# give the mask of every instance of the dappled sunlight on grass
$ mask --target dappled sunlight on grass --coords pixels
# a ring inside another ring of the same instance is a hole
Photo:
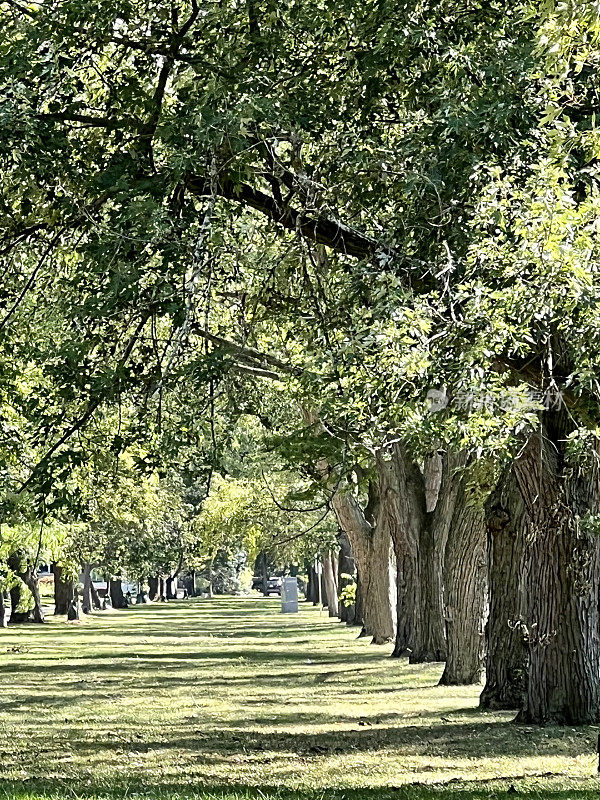
[[[390,646],[374,647],[356,637],[357,632],[305,605],[299,615],[280,615],[277,600],[228,599],[200,600],[106,612],[75,626],[55,621],[46,626],[23,626],[0,633],[0,727],[3,787],[7,797],[19,796],[17,787],[45,796],[68,787],[89,797],[112,791],[188,797],[231,792],[240,797],[259,789],[289,793],[336,792],[363,798],[380,786],[378,797],[402,797],[405,791],[429,792],[428,785],[474,797],[483,787],[459,782],[489,781],[486,797],[515,785],[521,790],[551,792],[572,783],[568,797],[595,790],[597,728],[566,729],[521,727],[512,723],[512,713],[484,713],[476,709],[480,687],[437,687],[442,665],[409,665],[406,660],[390,660]]]

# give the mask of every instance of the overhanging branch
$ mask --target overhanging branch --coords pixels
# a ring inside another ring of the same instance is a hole
[[[211,196],[215,191],[220,197],[244,204],[262,213],[279,226],[291,231],[300,233],[308,239],[328,247],[336,251],[356,258],[369,260],[377,257],[383,262],[400,259],[400,254],[392,248],[374,238],[330,217],[314,217],[288,205],[278,203],[273,197],[245,183],[237,184],[227,179],[219,181],[216,185],[204,177],[192,176],[188,180],[186,185],[191,194],[201,197]]]
[[[238,344],[215,334],[199,326],[193,326],[193,331],[198,335],[210,341],[223,351],[236,357],[237,361],[242,363],[235,364],[237,369],[266,377],[276,379],[280,378],[279,372],[289,375],[300,376],[304,371],[300,368],[290,364],[276,357],[251,347]],[[274,368],[280,372],[273,371],[270,367]]]

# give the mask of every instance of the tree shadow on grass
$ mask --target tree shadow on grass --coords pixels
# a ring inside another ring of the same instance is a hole
[[[518,797],[537,798],[551,800],[598,800],[598,781],[587,779],[581,782],[565,779],[560,776],[548,776],[543,781],[522,783],[516,779],[480,781],[476,784],[456,781],[443,784],[427,785],[420,783],[405,784],[397,787],[340,788],[335,786],[310,790],[290,790],[279,786],[235,784],[198,785],[177,782],[151,783],[134,781],[102,783],[80,783],[71,780],[23,781],[0,781],[0,795],[7,800],[56,800],[66,797],[76,800],[121,800],[125,797],[145,798],[149,800],[443,800],[500,800]]]
[[[269,665],[273,668],[262,675],[256,672],[247,677],[254,680],[258,677],[276,681],[290,675],[289,670],[284,674],[277,669],[277,665],[285,665],[287,671],[290,663],[300,665],[304,662],[297,651],[266,648],[247,647],[232,649],[215,650],[148,652],[141,650],[129,649],[118,654],[112,653],[95,653],[89,656],[72,657],[67,665],[62,661],[41,665],[36,662],[25,661],[18,658],[0,665],[0,674],[18,672],[19,678],[38,677],[42,671],[45,677],[62,676],[70,670],[85,678],[86,673],[94,674],[104,672],[114,673],[132,666],[146,663],[153,671],[160,666],[173,671],[190,669],[192,665],[215,662],[221,662],[225,665],[242,661],[248,666],[260,668]],[[346,670],[334,670],[331,674],[342,675],[360,671],[362,665],[374,661],[368,652],[355,658],[356,668],[341,659],[319,657],[317,653],[311,653],[310,666],[313,683],[315,679],[314,668],[338,666],[346,666]]]
[[[291,719],[299,726],[314,725],[316,716],[287,715],[276,711],[272,714],[254,718],[249,716],[214,727],[197,719],[185,729],[180,726],[163,730],[160,738],[152,738],[156,732],[147,736],[141,733],[138,741],[110,740],[100,731],[96,739],[71,739],[71,749],[79,758],[105,754],[109,762],[122,754],[153,751],[176,751],[184,762],[196,762],[205,759],[209,762],[229,761],[233,755],[242,753],[246,756],[275,753],[277,758],[287,759],[286,754],[292,753],[306,760],[326,760],[331,757],[359,754],[397,753],[398,757],[413,756],[443,759],[450,769],[453,762],[501,757],[559,756],[569,758],[595,754],[597,733],[589,728],[582,728],[577,733],[559,728],[532,729],[503,722],[413,724],[381,725],[361,728],[360,720],[328,717],[323,720],[330,727],[312,732],[271,729],[290,724]]]

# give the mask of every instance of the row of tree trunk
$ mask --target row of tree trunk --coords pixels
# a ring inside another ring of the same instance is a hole
[[[177,581],[177,577],[150,576],[148,581],[149,583],[149,599],[154,602],[159,601],[163,602],[177,599],[176,585]]]
[[[376,644],[394,641],[394,657],[408,656],[412,663],[445,661],[447,665],[441,681],[446,684],[466,684],[479,681],[482,675],[484,650],[484,618],[487,601],[486,540],[483,507],[469,496],[469,488],[460,471],[464,464],[461,459],[435,455],[425,471],[408,458],[400,444],[396,443],[376,456],[376,478],[369,482],[367,503],[361,504],[352,489],[335,492],[332,502],[338,521],[352,548],[360,584],[361,619],[364,633]]]
[[[10,614],[7,619],[6,597],[0,591],[0,626],[4,627],[9,623],[43,623],[45,619],[39,588],[37,573],[34,567],[28,564],[23,568],[21,555],[15,552],[8,560],[8,565],[23,583],[18,583],[9,590],[9,598]],[[79,619],[79,601],[76,591],[76,583],[59,564],[53,564],[52,569],[54,577],[54,615],[65,615],[70,619]],[[92,571],[98,565],[86,562],[83,567],[83,588],[81,606],[84,613],[102,609],[104,605],[92,580]],[[151,600],[169,600],[176,599],[176,578],[155,576],[149,579]],[[129,603],[123,593],[121,579],[109,577],[107,581],[106,593],[113,608],[126,609]],[[34,606],[25,612],[21,610],[23,584],[30,590]]]
[[[585,453],[573,452],[570,438],[571,420],[566,411],[547,413],[538,433],[530,438],[488,502],[490,577],[490,610],[487,681],[481,700],[485,707],[519,709],[518,720],[535,723],[581,724],[598,722],[600,660],[599,645],[600,534],[598,466],[599,455],[597,442],[586,443]]]
[[[354,481],[336,491],[331,501],[342,533],[339,552],[324,555],[321,594],[331,613],[360,626],[375,644],[394,642],[394,656],[408,656],[412,663],[445,661],[441,684],[467,684],[480,682],[486,660],[486,683],[480,700],[483,707],[516,709],[520,720],[536,723],[580,724],[599,721],[600,636],[600,528],[597,444],[584,456],[573,457],[568,415],[546,412],[541,429],[530,437],[487,499],[481,487],[472,485],[463,455],[435,454],[423,470],[414,462],[399,441],[377,453],[375,475],[362,502]],[[353,558],[358,582],[356,604],[349,612],[337,601]],[[316,602],[317,575],[309,574],[308,598]]]

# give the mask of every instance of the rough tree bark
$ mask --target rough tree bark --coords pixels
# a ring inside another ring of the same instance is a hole
[[[356,564],[356,590],[355,597],[354,618],[353,625],[361,628],[361,631],[364,627],[364,604],[362,587],[362,583],[358,566]]]
[[[444,577],[444,588],[447,648],[448,654],[444,671],[440,680],[440,685],[466,685],[479,682],[482,676],[484,661],[484,618],[487,596],[487,573],[485,516],[483,508],[468,497],[465,485],[461,482],[461,487],[455,503],[454,512],[446,546]]]
[[[420,613],[415,646],[410,655],[410,663],[445,661],[448,657],[444,608],[444,563],[448,539],[461,483],[461,469],[465,464],[466,455],[447,452],[442,455],[438,454],[432,459],[436,466],[431,487],[427,472],[423,479],[423,488],[418,485],[418,468],[413,467],[413,488],[422,506],[422,526],[419,532],[419,561]]]
[[[0,627],[5,628],[7,627],[6,609],[4,592],[0,590]]]
[[[32,596],[34,604],[33,609],[26,612],[22,612],[18,611],[18,607],[21,601],[22,591],[22,584],[17,584],[10,592],[12,607],[10,621],[17,623],[23,622],[44,623],[44,612],[42,606],[36,569],[28,563],[23,571],[23,564],[26,562],[20,553],[13,553],[7,560],[8,565],[13,572],[20,578],[22,582],[29,590]]]
[[[267,554],[263,551],[260,552],[257,558],[257,563],[260,571],[261,583],[261,589],[263,596],[268,597],[268,561]],[[212,596],[212,578],[210,581],[210,592],[209,596]]]
[[[380,528],[385,529],[393,543],[396,561],[396,614],[397,620],[395,644],[393,655],[399,657],[414,649],[417,639],[417,632],[420,616],[419,571],[419,531],[423,524],[423,501],[409,485],[413,477],[407,469],[408,464],[397,447],[390,452],[379,451],[377,455],[377,471],[379,483],[380,504],[378,518]]]
[[[84,563],[83,568],[83,582],[82,605],[82,609],[84,614],[90,613],[92,609],[91,580],[91,565],[88,563]]]
[[[305,596],[306,601],[310,602],[314,605],[318,605],[318,598],[317,594],[318,590],[316,582],[317,578],[312,564],[307,561],[306,564],[307,580],[307,584]]]
[[[392,570],[392,546],[389,530],[370,521],[358,502],[351,492],[338,490],[332,498],[332,504],[340,527],[348,536],[361,578],[362,617],[365,634],[371,635],[373,644],[381,644],[393,640],[395,632],[394,608],[391,594],[394,590],[394,576]]]
[[[592,724],[598,721],[600,658],[598,638],[599,624],[599,604],[600,538],[597,531],[600,506],[598,468],[600,449],[597,442],[587,444],[585,451],[574,457],[568,450],[568,436],[572,429],[570,416],[563,410],[544,413],[542,434],[531,439],[522,458],[515,461],[514,470],[524,500],[529,527],[526,544],[525,571],[527,606],[526,618],[529,662],[526,703],[519,715],[519,720],[539,724]]]
[[[486,682],[480,698],[480,707],[488,709],[519,709],[523,706],[527,681],[527,652],[523,628],[525,609],[525,595],[523,562],[526,533],[526,522],[524,502],[513,471],[511,467],[504,475],[486,503],[485,518],[487,531],[489,614],[486,626]]]
[[[176,588],[177,576],[173,577],[168,577],[166,580],[166,596],[168,600],[176,600],[177,598]]]
[[[55,604],[54,615],[67,615],[69,608],[73,601],[75,590],[75,585],[73,580],[64,578],[64,570],[60,565],[54,564],[52,568],[54,576],[54,598]]]
[[[334,568],[334,559],[333,554],[329,551],[323,555],[323,574],[327,601],[327,605],[329,617],[338,617],[338,588],[336,578],[336,571]]]
[[[388,530],[394,543],[397,572],[397,623],[394,656],[400,656],[408,652],[411,663],[416,663],[445,660],[446,654],[445,627],[443,605],[443,572],[444,554],[459,483],[454,473],[462,460],[457,457],[444,456],[443,463],[434,474],[436,486],[431,490],[430,483],[399,442],[378,451],[377,458],[380,498],[379,515],[379,526]]]
[[[11,603],[11,610],[9,622],[12,623],[21,623],[30,621],[31,615],[29,611],[23,612],[18,610],[21,601],[22,589],[22,584],[18,583],[12,587],[9,591]]]
[[[44,623],[45,619],[45,615],[42,607],[41,598],[39,590],[39,584],[36,570],[32,567],[29,564],[25,572],[19,575],[31,593],[34,603],[34,607],[31,613],[31,621],[35,623]]]
[[[443,607],[443,573],[445,545],[445,536],[441,535],[433,519],[427,518],[420,532],[419,539],[419,560],[420,618],[418,623],[416,640],[409,658],[411,663],[437,662],[444,661],[447,656]]]
[[[348,536],[361,578],[361,613],[363,625],[362,635],[371,635],[373,644],[382,644],[393,639],[395,632],[395,604],[393,599],[395,575],[391,568],[393,555],[389,532],[379,530],[375,522],[374,507],[376,503],[375,483],[370,482],[368,503],[363,509],[355,495],[354,487],[342,486],[338,482],[331,501],[339,526]],[[318,432],[322,431],[322,425],[317,415],[305,406],[300,409],[306,424]],[[323,483],[331,481],[330,467],[325,459],[320,459],[316,465],[316,470]]]
[[[116,609],[126,609],[128,606],[127,601],[123,593],[121,579],[119,578],[115,579],[111,578],[109,585],[109,590],[112,607]]]
[[[148,580],[149,586],[149,598],[151,601],[155,601],[159,599],[159,580],[158,576],[150,576]]]
[[[351,548],[350,542],[347,535],[344,531],[340,531],[338,537],[338,541],[340,549],[338,559],[338,585],[340,594],[347,586],[352,585],[354,581],[355,571],[354,559]],[[349,625],[354,624],[355,612],[355,604],[345,605],[340,601],[339,614],[341,620]]]

